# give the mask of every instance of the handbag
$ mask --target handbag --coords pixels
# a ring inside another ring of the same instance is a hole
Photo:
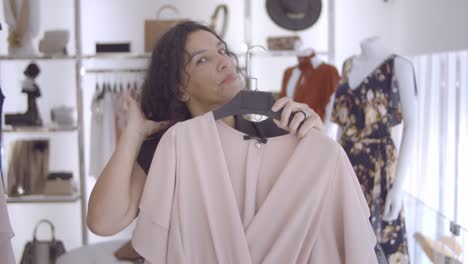
[[[145,51],[151,53],[154,47],[161,37],[168,31],[173,27],[185,19],[163,19],[165,20],[160,19],[160,15],[162,11],[168,9],[173,11],[177,15],[179,15],[179,11],[175,6],[171,5],[164,5],[159,8],[157,12],[156,19],[150,20],[144,20]]]
[[[55,235],[55,231],[54,226],[50,220],[43,219],[35,226],[33,236],[33,240],[28,242],[25,247],[23,253],[20,264],[55,264],[58,257],[65,253],[65,249],[64,245],[62,241],[56,240]],[[52,238],[51,240],[37,240],[36,236],[38,227],[43,223],[47,223],[51,228]]]

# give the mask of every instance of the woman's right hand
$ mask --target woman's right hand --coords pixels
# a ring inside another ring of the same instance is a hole
[[[142,111],[140,106],[135,98],[135,94],[127,97],[128,103],[128,119],[127,123],[126,130],[132,133],[137,133],[138,137],[142,140],[144,140],[150,136],[166,128],[170,125],[170,121],[166,121],[158,122],[147,119]]]

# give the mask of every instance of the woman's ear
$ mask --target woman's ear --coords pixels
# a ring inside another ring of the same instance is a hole
[[[182,94],[179,98],[179,100],[185,103],[188,102],[190,97],[189,96],[187,92],[186,91],[182,91]]]

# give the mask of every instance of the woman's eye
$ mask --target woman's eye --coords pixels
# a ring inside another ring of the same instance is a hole
[[[201,58],[197,60],[197,64],[203,63],[207,61],[208,60],[204,57],[201,57]]]

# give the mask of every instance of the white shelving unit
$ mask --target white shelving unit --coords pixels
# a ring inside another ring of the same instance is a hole
[[[72,133],[76,138],[75,142],[77,145],[78,153],[71,156],[78,156],[78,171],[79,187],[78,192],[66,196],[56,195],[28,195],[16,197],[7,197],[7,204],[24,204],[69,203],[73,204],[80,203],[81,225],[81,244],[85,246],[88,242],[88,234],[86,222],[86,210],[87,206],[86,193],[86,184],[84,160],[83,116],[82,101],[82,89],[81,76],[82,60],[85,59],[81,54],[81,9],[79,0],[72,0],[74,12],[74,33],[75,50],[74,55],[52,56],[41,55],[29,56],[20,56],[0,55],[0,63],[8,62],[13,63],[20,63],[32,61],[52,63],[56,61],[70,61],[74,63],[75,98],[77,117],[77,124],[70,127],[63,127],[52,124],[45,124],[40,127],[18,127],[4,126],[1,131],[2,135],[2,142],[7,137],[13,135],[18,138],[39,135],[42,137],[50,138],[53,142],[53,136],[60,133]],[[32,230],[34,226],[26,227]],[[8,146],[3,147],[8,151]]]

